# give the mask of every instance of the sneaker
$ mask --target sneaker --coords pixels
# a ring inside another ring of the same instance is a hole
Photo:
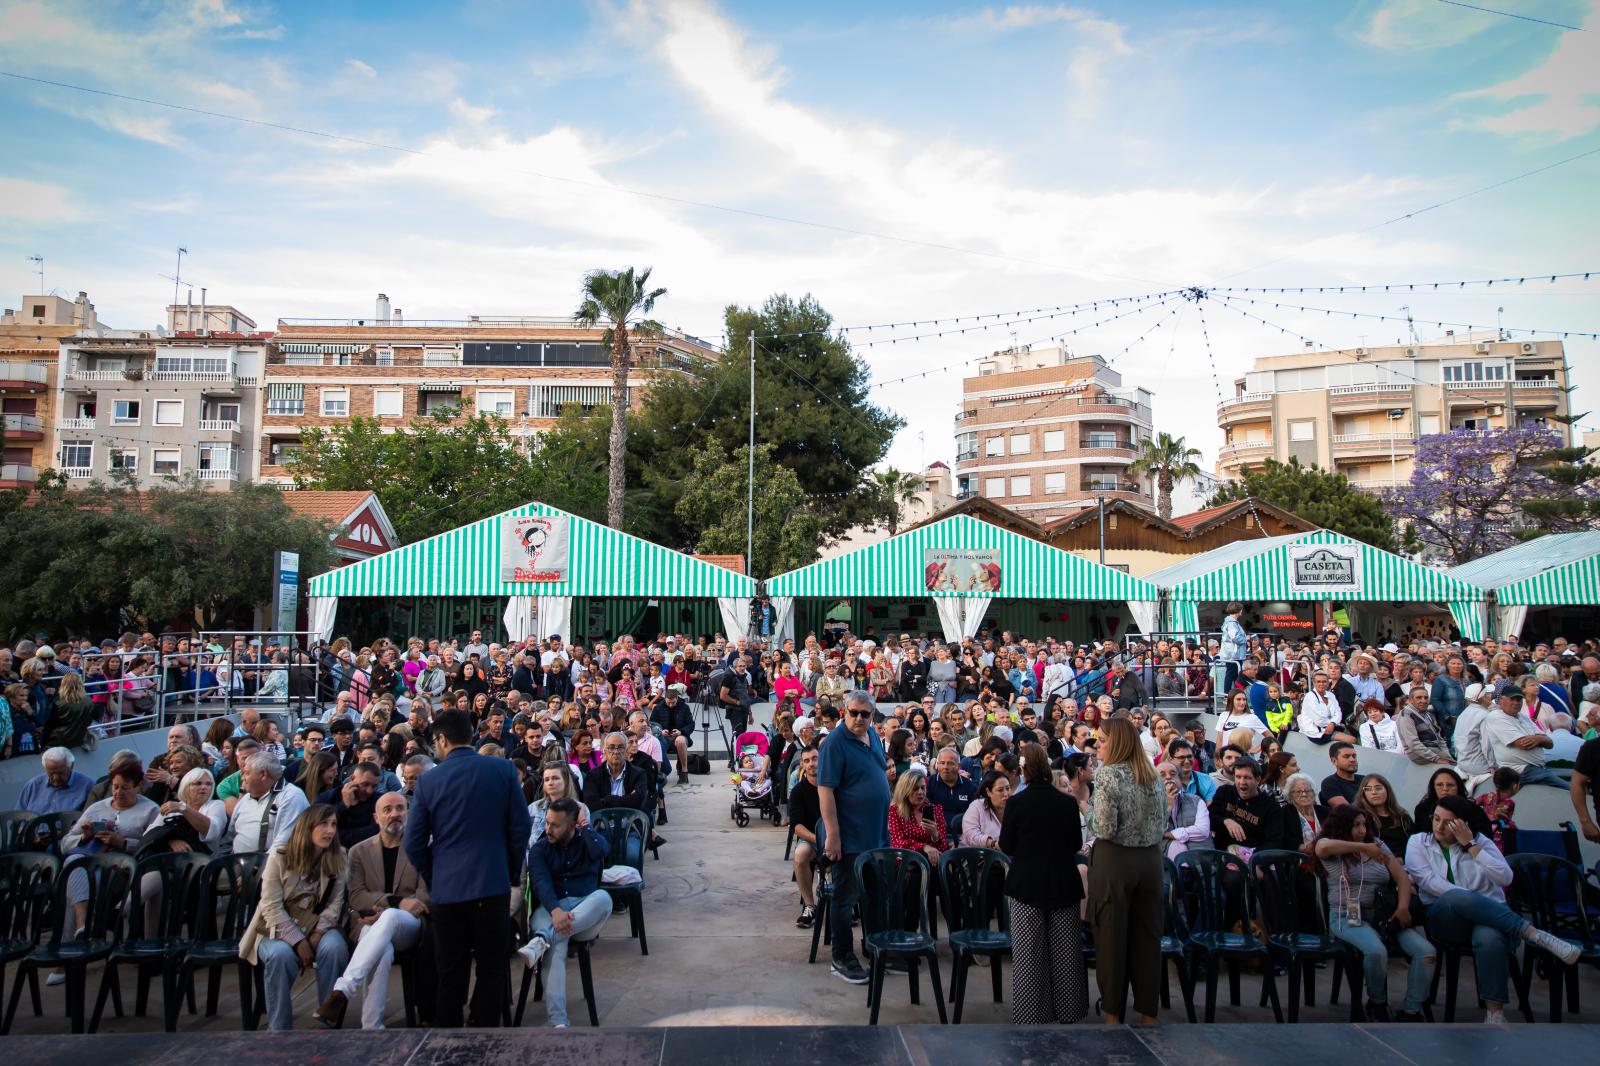
[[[868,983],[869,977],[857,958],[852,956],[841,960],[836,958],[832,961],[831,972],[848,983],[859,985]]]
[[[1506,1025],[1506,1018],[1503,1010],[1492,1010],[1485,1013],[1484,1024],[1499,1025]]]
[[[796,920],[796,926],[800,928],[807,929],[811,928],[815,919],[815,907],[803,904],[802,910]]]
[[[517,954],[523,961],[526,969],[531,970],[537,967],[540,961],[549,948],[548,942],[540,935],[535,935],[528,942],[518,949]]]
[[[1555,957],[1565,965],[1573,965],[1581,955],[1581,946],[1557,937],[1546,931],[1529,926],[1524,933],[1525,940]]]
[[[689,777],[686,771],[681,770],[678,772],[676,784],[683,785],[688,783]]]
[[[58,986],[66,983],[66,975],[64,971],[60,970],[54,970],[47,975],[46,982],[46,986]]]

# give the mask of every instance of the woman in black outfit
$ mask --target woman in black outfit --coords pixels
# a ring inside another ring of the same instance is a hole
[[[1078,801],[1053,787],[1045,749],[1031,743],[1023,747],[1022,767],[1027,787],[1007,801],[998,844],[1012,862],[1004,887],[1010,902],[1014,973],[1013,1018],[1015,1024],[1074,1023],[1088,1012],[1088,996],[1079,907],[1085,893],[1074,858],[1082,844]]]

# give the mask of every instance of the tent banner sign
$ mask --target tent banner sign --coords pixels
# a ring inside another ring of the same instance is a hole
[[[569,562],[570,528],[569,518],[529,515],[503,518],[500,530],[500,579],[505,582],[545,583],[562,581],[567,578]]]
[[[1357,597],[1363,590],[1362,557],[1359,546],[1351,544],[1300,544],[1288,546],[1289,585],[1291,593],[1336,593]]]
[[[927,590],[933,593],[964,593],[995,594],[1001,591],[1002,576],[999,548],[958,549],[929,548],[924,551],[924,583]]]

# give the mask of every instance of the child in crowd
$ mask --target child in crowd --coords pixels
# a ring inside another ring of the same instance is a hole
[[[1521,790],[1521,779],[1518,771],[1510,767],[1499,767],[1493,774],[1494,790],[1476,798],[1475,802],[1483,809],[1490,822],[1492,829],[1490,834],[1497,848],[1506,853],[1515,847],[1516,826],[1513,819],[1515,804],[1513,797]]]

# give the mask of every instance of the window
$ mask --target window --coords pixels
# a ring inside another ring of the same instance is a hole
[[[181,471],[180,453],[179,449],[155,449],[152,453],[152,474],[160,476],[177,476]]]
[[[1010,480],[1010,495],[1014,497],[1019,496],[1027,496],[1031,495],[1031,478],[1028,476],[1013,476]]]
[[[1426,435],[1437,434],[1440,430],[1440,416],[1436,414],[1431,415],[1423,415],[1419,416],[1419,435]]]
[[[402,417],[404,391],[391,389],[374,389],[373,396],[373,412],[376,417]]]
[[[299,455],[300,449],[299,441],[272,441],[270,448],[270,465],[286,465]]]
[[[1009,451],[1011,455],[1026,454],[1030,451],[1031,443],[1031,435],[1027,433],[1010,434],[1009,441]]]
[[[200,446],[199,459],[199,470],[235,470],[234,457],[234,450],[231,445],[218,443],[205,443]]]
[[[221,376],[229,374],[232,368],[226,357],[158,355],[156,359],[156,373],[199,374]]]
[[[377,366],[394,366],[394,353],[392,348],[377,348],[375,360]]]
[[[1044,490],[1046,494],[1059,493],[1067,492],[1067,480],[1065,472],[1044,473]]]
[[[990,457],[1003,456],[1005,444],[1004,438],[1000,436],[993,436],[985,439],[985,455]]]
[[[447,410],[459,413],[462,408],[462,397],[458,388],[451,391],[438,391],[424,390],[419,396],[421,414],[428,415]]]
[[[115,448],[110,450],[109,459],[109,470],[114,471],[122,471],[135,472],[138,467],[138,450],[130,448]]]
[[[961,461],[975,458],[977,454],[977,434],[973,432],[956,433],[956,461]]]
[[[85,419],[92,421],[96,416],[97,404],[93,401],[81,401],[74,405],[74,418]]]
[[[46,305],[32,305],[32,317],[39,318],[43,318],[46,313]]]
[[[1046,431],[1043,435],[1043,448],[1045,452],[1060,451],[1065,450],[1065,431]]]
[[[346,417],[349,412],[349,393],[347,389],[324,389],[321,393],[321,414],[326,417]]]
[[[513,416],[514,400],[514,393],[510,391],[493,391],[479,390],[476,395],[477,407],[479,415],[496,415],[503,418],[509,418]]]
[[[1289,421],[1288,426],[1289,439],[1293,441],[1302,442],[1315,440],[1315,432],[1316,424],[1314,420]]]
[[[156,400],[154,411],[154,424],[160,426],[182,426],[184,422],[183,408],[184,400]]]
[[[1111,449],[1123,446],[1114,431],[1100,430],[1088,431],[1085,437],[1084,446],[1090,449]]]
[[[304,414],[304,384],[294,384],[274,383],[269,385],[269,390],[266,414],[271,415],[281,415],[296,416]]]
[[[1445,364],[1442,369],[1444,382],[1499,382],[1505,380],[1505,365],[1501,363],[1487,363],[1479,361],[1472,361],[1455,364]]]
[[[240,405],[236,403],[222,403],[215,406],[212,419],[219,421],[235,423],[239,423]]]
[[[141,405],[139,400],[115,400],[113,404],[112,425],[139,425],[141,417]]]
[[[1089,473],[1086,480],[1086,488],[1092,491],[1119,491],[1122,487],[1118,481],[1117,475],[1113,473]]]
[[[64,441],[61,454],[61,465],[68,470],[81,470],[86,471],[92,466],[93,444],[88,441]]]
[[[989,478],[984,480],[984,495],[989,498],[1004,498],[1005,494],[1006,479],[1002,477],[1000,478]]]

